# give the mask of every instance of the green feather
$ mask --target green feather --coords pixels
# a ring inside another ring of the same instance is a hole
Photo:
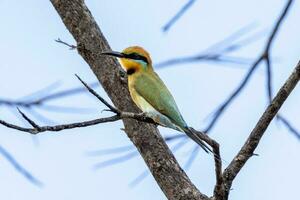
[[[179,111],[179,110],[173,97],[163,82],[153,70],[149,70],[145,73],[140,73],[136,78],[135,82],[133,86],[137,93],[145,99],[152,107],[165,116],[170,119],[170,121],[184,131],[187,127],[187,125]]]

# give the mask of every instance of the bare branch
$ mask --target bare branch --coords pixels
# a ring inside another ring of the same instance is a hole
[[[266,64],[266,71],[267,85],[266,83],[267,93],[268,102],[269,104],[272,100],[273,95],[272,80],[272,70],[271,61],[269,57],[269,56],[268,54],[265,60]]]
[[[256,69],[261,61],[262,61],[262,57],[260,57],[251,67],[244,78],[240,84],[228,98],[219,106],[215,112],[211,121],[205,129],[204,132],[209,132],[213,128],[217,121],[221,116],[224,112],[225,110],[240,93],[248,82]]]
[[[183,14],[193,5],[196,0],[188,0],[188,2],[180,9],[178,13],[176,13],[176,15],[170,19],[170,21],[165,24],[162,28],[163,32],[167,32],[176,21],[181,17],[182,17]]]
[[[115,59],[104,57],[100,55],[101,52],[111,50],[107,42],[83,0],[50,0],[67,28],[76,40],[78,52],[89,65],[116,107],[123,111],[137,113],[138,109],[131,100],[127,86],[120,75],[121,68]],[[137,148],[163,192],[169,198],[176,197],[184,199],[207,199],[207,196],[199,192],[198,190],[183,171],[163,140],[157,129],[153,125],[135,120],[127,119],[123,120],[126,133]],[[177,190],[174,190],[174,185],[176,185]]]
[[[192,151],[191,151],[189,156],[185,164],[184,163],[184,168],[185,170],[189,170],[197,156],[196,156],[200,150],[200,149],[197,145],[193,145]]]
[[[26,128],[14,125],[0,120],[0,124],[15,129],[35,134],[46,131],[58,131],[71,128],[91,126],[96,124],[115,121],[124,119],[125,127],[126,132],[138,149],[166,196],[171,198],[175,195],[180,195],[180,198],[188,198],[207,199],[207,196],[199,192],[179,166],[173,156],[165,145],[155,127],[141,122],[153,123],[153,121],[142,114],[137,114],[137,110],[130,100],[127,89],[120,80],[119,71],[119,67],[115,60],[111,60],[99,57],[99,52],[110,48],[83,1],[83,0],[66,1],[56,0],[50,0],[60,15],[63,21],[77,42],[77,46],[67,44],[59,39],[58,42],[77,50],[89,64],[99,80],[100,80],[112,101],[117,107],[112,106],[96,93],[84,82],[77,76],[87,89],[113,112],[114,116],[76,123],[58,125],[56,126],[40,126],[19,110],[22,116],[33,128]],[[289,94],[297,83],[300,75],[299,62],[295,71],[277,95],[265,112],[252,132],[244,146],[222,175],[222,165],[219,147],[219,144],[201,132],[198,132],[201,138],[213,148],[215,162],[216,182],[214,193],[214,197],[218,199],[224,198],[224,192],[228,196],[232,181],[249,158],[254,155],[254,151],[266,129],[268,125],[274,117]],[[205,131],[210,131],[218,119],[227,107],[243,89],[259,65],[264,61],[266,62],[268,99],[271,101],[272,95],[272,69],[270,57],[270,49],[273,41],[282,21],[286,15],[293,0],[290,0],[286,6],[270,35],[263,53],[255,61],[239,86],[232,94],[217,110],[211,122]],[[249,59],[240,58],[229,56],[224,56],[223,52],[230,52],[238,47],[232,44],[220,53],[214,54],[201,55],[192,59],[202,59],[211,60],[215,62],[244,63],[248,63]],[[179,185],[180,191],[188,187],[192,194],[178,193],[172,190],[173,184]],[[290,130],[299,135],[285,118],[277,116]],[[169,142],[173,139],[185,137],[185,134],[180,136],[166,138]],[[169,164],[160,158],[167,158],[168,162],[172,162],[172,166],[165,166]],[[163,180],[167,177],[175,177],[179,180]],[[163,166],[163,170],[156,167],[157,164]],[[41,102],[31,102],[32,105],[37,105]],[[146,131],[152,134],[139,134]],[[168,173],[162,175],[161,171]],[[151,148],[149,144],[154,145]]]
[[[18,108],[17,108],[19,113],[20,113],[25,120],[33,127],[37,130],[38,130],[39,132],[40,128],[34,121],[29,118]]]
[[[294,88],[297,84],[300,78],[300,61],[293,72],[282,87],[281,87],[279,91],[259,120],[245,143],[241,149],[229,165],[224,171],[223,175],[225,182],[226,196],[228,196],[229,192],[232,182],[236,176],[250,157],[254,154],[254,151],[258,145],[259,142],[272,120],[276,115],[279,110]]]
[[[108,155],[122,153],[133,150],[134,148],[134,146],[132,145],[127,145],[125,146],[117,147],[105,149],[98,150],[87,152],[87,155],[90,156],[91,156]]]
[[[116,114],[111,117],[101,118],[93,120],[75,123],[58,125],[54,126],[40,126],[37,124],[21,111],[18,108],[18,110],[22,116],[33,128],[26,128],[11,124],[4,121],[0,119],[0,124],[1,124],[9,128],[15,129],[21,131],[27,132],[32,134],[36,134],[47,131],[59,131],[63,130],[90,126],[102,123],[110,122],[119,120],[129,118],[144,122],[156,124],[151,118],[149,118],[142,113],[139,114],[127,112],[123,112],[117,109],[111,105],[106,101],[91,88],[77,75],[76,76],[92,95],[93,95],[101,102],[107,106],[110,110]],[[210,151],[214,154],[216,173],[216,178],[217,182],[216,185],[222,185],[222,175],[221,177],[222,169],[221,158],[219,148],[219,144],[207,135],[192,128],[189,129],[200,139],[204,141],[212,147],[213,151]],[[128,160],[136,156],[138,152],[134,151],[135,152],[130,152],[122,156],[105,161],[97,164],[94,168],[100,168],[112,165],[113,164]],[[184,141],[179,144],[184,144]],[[176,145],[177,148],[180,145]]]
[[[22,175],[29,181],[35,185],[42,187],[43,185],[43,183],[35,177],[20,164],[17,161],[13,156],[0,145],[0,154],[2,154],[10,163],[15,169],[18,172]]]
[[[222,166],[222,160],[220,154],[219,145],[215,140],[211,139],[208,135],[196,130],[192,128],[193,131],[197,132],[200,138],[212,147],[213,151],[214,158],[215,164],[216,183],[216,184],[214,192],[214,196],[217,197],[222,196],[223,186]]]
[[[257,39],[263,35],[261,32],[251,35],[243,39],[239,39],[245,35],[249,33],[254,26],[251,24],[241,28],[220,41],[217,42],[209,47],[203,51],[194,55],[169,59],[165,61],[155,64],[155,67],[159,69],[175,65],[205,61],[206,62],[212,62],[218,64],[236,64],[243,65],[251,63],[253,59],[238,57],[225,55],[231,52],[236,51],[250,44]]]
[[[300,133],[296,128],[292,126],[290,122],[284,117],[280,114],[278,114],[277,117],[277,119],[281,121],[288,129],[292,134],[293,132],[293,136],[294,134],[299,141],[300,139]]]
[[[68,43],[63,41],[59,38],[55,40],[57,43],[60,43],[69,47],[71,51],[72,50],[77,49],[77,46],[68,44]]]
[[[82,112],[83,111],[88,109],[86,108],[78,108],[62,106],[46,105],[47,102],[53,100],[78,94],[79,93],[86,92],[86,89],[83,87],[78,87],[57,92],[50,94],[49,93],[53,88],[53,87],[57,85],[56,83],[55,83],[43,89],[33,93],[25,97],[18,100],[16,100],[0,99],[0,106],[8,106],[12,107],[29,108],[38,107],[42,109],[48,110],[63,111],[65,112],[70,111]],[[94,82],[96,83],[93,83],[89,84],[91,88],[99,87],[99,83]]]
[[[157,68],[165,68],[165,67],[174,65],[192,63],[204,61],[202,62],[209,62],[220,63],[225,64],[223,63],[233,64],[237,64],[242,65],[249,64],[252,60],[252,59],[237,57],[231,56],[227,56],[220,54],[217,53],[213,54],[200,54],[184,57],[174,58],[157,64],[156,67]]]
[[[27,128],[15,125],[2,120],[0,120],[0,124],[1,124],[9,128],[32,134],[36,134],[41,133],[47,131],[51,131],[55,132],[64,130],[76,128],[85,127],[96,125],[102,123],[112,122],[117,121],[121,119],[120,116],[115,115],[115,116],[103,118],[96,119],[87,121],[74,123],[57,125],[55,126],[40,126],[37,128]]]
[[[129,186],[132,187],[136,186],[137,185],[149,175],[149,171],[148,170],[144,170],[143,172],[139,174],[136,178],[129,183]]]
[[[127,154],[125,155],[129,155],[129,153],[129,152],[133,150],[134,147],[132,146],[122,146],[120,147],[112,148],[88,152],[88,155],[93,156],[117,154],[121,154],[125,152],[127,152]],[[128,160],[132,158],[129,156],[127,158],[129,159],[125,159],[124,156],[127,157],[124,155],[123,156],[119,156],[116,158],[110,159],[103,162],[97,163],[100,164],[102,168],[103,167],[111,166],[112,165],[117,164],[128,161]],[[148,174],[149,176],[149,171],[147,170],[145,170],[133,180],[128,184],[132,187],[133,187],[142,181]],[[187,137],[181,138],[175,145],[170,147],[173,153],[174,153],[180,149],[180,148],[188,142]],[[186,170],[189,168],[185,164],[184,169]],[[137,152],[134,156],[138,156]],[[105,166],[102,165],[106,162]],[[172,140],[168,142],[175,141],[173,140]],[[200,150],[199,148],[196,149]],[[113,162],[109,162],[112,161],[113,159]],[[196,143],[195,146],[197,146]]]
[[[281,23],[285,17],[288,12],[289,8],[293,1],[289,0],[287,4],[280,17],[279,18],[272,31],[268,41],[266,45],[266,48],[263,56],[266,63],[266,90],[269,103],[271,102],[273,95],[272,76],[272,64],[269,53],[271,48],[273,39],[275,38],[276,34],[278,31]],[[291,126],[291,124],[288,120],[283,117],[278,115],[277,118],[278,120],[282,121],[284,125],[288,128],[288,130],[292,133],[298,138],[299,138],[299,134],[297,130]]]
[[[69,129],[85,127],[96,125],[102,123],[112,122],[128,118],[134,119],[145,122],[150,123],[157,124],[150,118],[149,118],[142,113],[137,114],[139,113],[122,112],[115,108],[107,102],[93,90],[84,82],[77,76],[77,77],[93,95],[97,97],[101,102],[111,109],[116,115],[110,117],[102,118],[86,121],[67,124],[63,124],[54,126],[40,126],[38,125],[26,115],[21,111],[18,108],[18,110],[22,116],[33,128],[26,128],[11,124],[2,120],[0,120],[0,124],[1,124],[9,128],[10,128],[21,131],[30,133],[31,134],[36,134],[41,133],[46,131],[50,131],[55,132],[64,130]]]
[[[252,65],[246,74],[244,78],[238,86],[232,93],[214,112],[212,118],[207,126],[207,127],[202,131],[206,133],[210,132],[227,108],[233,101],[242,91],[245,87],[256,70],[262,61],[266,60],[267,74],[267,87],[268,97],[271,101],[272,97],[272,76],[270,56],[269,57],[270,52],[270,48],[275,36],[278,31],[281,24],[289,9],[292,2],[293,1],[289,0],[280,17],[276,22],[272,31],[266,43],[265,49]],[[208,48],[208,53],[202,55],[188,57],[181,59],[176,59],[167,61],[160,64],[163,66],[171,64],[176,64],[180,62],[187,62],[194,61],[198,59],[205,59],[209,58],[211,59],[208,55],[212,56],[209,52],[213,51],[218,52],[219,45],[224,50],[220,53],[237,49],[238,45],[233,43],[233,44],[223,47],[222,46],[228,42],[232,42],[242,36],[245,30],[251,29],[251,26],[246,26],[231,35],[224,40],[215,44],[213,48]],[[253,36],[249,39],[246,39],[247,43],[252,40]],[[223,54],[216,54],[221,57]],[[258,37],[256,35],[254,38]],[[287,125],[286,123],[283,124]]]
[[[108,160],[95,164],[93,168],[96,169],[107,167],[115,164],[119,164],[121,162],[127,161],[137,156],[138,154],[139,153],[135,150],[130,152],[124,155],[114,158]]]
[[[271,98],[270,95],[272,95],[271,86],[271,67],[269,57],[270,52],[270,48],[275,36],[279,29],[280,25],[281,24],[289,9],[292,2],[292,0],[289,0],[281,15],[277,21],[270,35],[267,40],[265,48],[263,52],[256,60],[250,68],[243,80],[230,96],[219,106],[215,112],[213,117],[210,123],[204,132],[209,132],[213,127],[219,118],[223,113],[225,110],[244,88],[261,62],[265,60],[267,64],[267,74],[269,74],[267,83],[267,87],[270,88],[268,94],[269,92],[269,98]]]
[[[75,75],[79,80],[87,89],[91,94],[92,94],[100,101],[106,106],[110,109],[109,110],[117,114],[119,114],[119,111],[112,106],[104,99],[99,95],[90,87],[76,74]]]

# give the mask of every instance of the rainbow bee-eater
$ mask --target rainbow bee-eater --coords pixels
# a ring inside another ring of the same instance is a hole
[[[171,128],[185,133],[198,144],[207,152],[210,150],[199,137],[196,133],[191,130],[183,118],[179,110],[173,97],[168,89],[154,70],[152,65],[152,61],[148,52],[142,48],[137,46],[133,46],[127,48],[121,52],[103,52],[102,55],[108,55],[118,57],[122,67],[126,71],[128,78],[128,86],[131,97],[135,104],[144,112],[146,116],[150,118],[157,123],[163,126]]]

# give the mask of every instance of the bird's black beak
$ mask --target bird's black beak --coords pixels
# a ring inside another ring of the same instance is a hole
[[[121,58],[125,58],[127,56],[124,54],[119,52],[113,51],[109,51],[111,52],[102,52],[101,55],[107,55]]]

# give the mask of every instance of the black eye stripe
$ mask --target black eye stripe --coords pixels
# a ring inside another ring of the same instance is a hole
[[[141,60],[147,63],[148,65],[148,61],[147,58],[143,56],[136,53],[133,53],[126,55],[126,57],[132,59],[137,60]]]
[[[133,68],[129,68],[131,69],[128,69],[126,73],[128,74],[126,75],[130,75],[134,73],[135,73],[135,69]]]

